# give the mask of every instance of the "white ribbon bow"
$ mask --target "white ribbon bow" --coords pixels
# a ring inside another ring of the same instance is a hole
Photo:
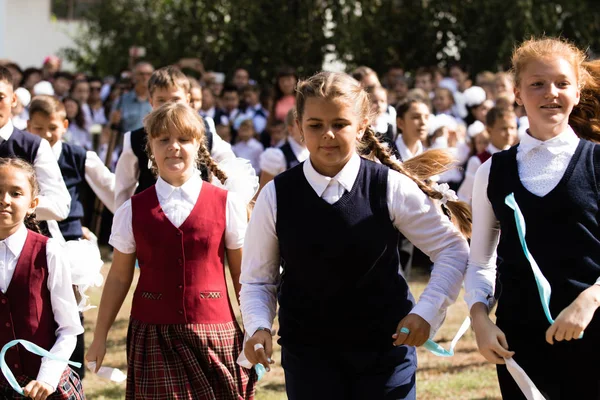
[[[432,188],[441,194],[442,194],[442,199],[440,200],[442,204],[447,205],[445,204],[449,201],[458,201],[458,197],[455,192],[454,190],[450,189],[449,185],[446,183],[439,184],[437,183],[433,183]]]

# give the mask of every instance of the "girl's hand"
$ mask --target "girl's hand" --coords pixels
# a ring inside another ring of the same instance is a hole
[[[275,362],[271,359],[272,353],[272,338],[271,334],[263,330],[258,330],[246,343],[244,349],[246,357],[253,365],[260,363],[265,367],[267,371],[271,371],[269,365]]]
[[[394,342],[394,346],[404,345],[413,346],[420,346],[426,342],[429,337],[431,327],[429,323],[417,314],[409,314],[401,320],[397,328],[397,332],[392,335]],[[409,330],[409,334],[400,332],[401,328],[406,328]]]
[[[475,332],[477,344],[480,352],[487,360],[495,364],[505,364],[504,358],[509,358],[513,356],[514,352],[509,350],[508,344],[505,335],[490,319],[487,314],[485,314],[476,319],[473,319],[473,328]]]
[[[94,338],[92,343],[89,348],[85,358],[88,362],[92,361],[96,362],[96,370],[93,372],[97,373],[102,365],[106,352],[106,342],[103,340],[98,340]]]
[[[55,391],[50,385],[42,381],[32,380],[23,388],[24,395],[29,398],[37,400],[45,400],[49,396]]]
[[[581,334],[590,323],[599,304],[600,292],[600,286],[594,285],[584,291],[566,308],[559,314],[554,323],[550,326],[546,332],[546,341],[550,344],[554,344],[554,340],[560,341],[565,340],[569,341],[573,339],[578,339]]]

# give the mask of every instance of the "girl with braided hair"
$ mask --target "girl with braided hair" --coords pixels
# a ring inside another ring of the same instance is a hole
[[[470,220],[468,209],[451,193],[431,184],[426,179],[445,170],[452,160],[443,151],[427,152],[404,163],[396,162],[371,128],[372,109],[368,95],[356,80],[345,74],[322,72],[299,84],[296,97],[297,123],[310,154],[309,159],[279,175],[265,186],[257,199],[244,245],[241,281],[241,309],[248,340],[245,345],[245,355],[251,363],[270,367],[272,348],[271,326],[274,319],[278,294],[280,328],[279,333],[288,399],[415,399],[416,346],[422,345],[440,326],[446,309],[458,297],[467,263]],[[432,258],[434,264],[430,282],[416,305],[405,280],[398,272],[398,236],[400,232]],[[442,202],[446,215],[435,204]],[[279,273],[280,262],[284,271]]]
[[[253,397],[255,374],[237,366],[235,361],[242,350],[243,335],[236,321],[228,295],[223,261],[226,254],[236,292],[240,290],[239,279],[243,241],[247,223],[246,204],[239,196],[202,180],[197,166],[200,161],[208,167],[209,180],[212,174],[223,183],[227,178],[211,158],[204,139],[205,128],[200,116],[188,105],[168,102],[147,116],[144,123],[148,138],[148,155],[158,173],[157,183],[124,203],[115,214],[110,243],[115,248],[112,266],[103,291],[94,339],[85,358],[100,368],[105,354],[108,332],[132,283],[136,257],[139,261],[140,275],[133,300],[127,345],[128,363],[126,399],[147,399],[168,398],[191,399],[248,399]]]

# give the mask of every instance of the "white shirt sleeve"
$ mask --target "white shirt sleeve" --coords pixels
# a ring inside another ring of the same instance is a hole
[[[136,252],[136,245],[132,228],[132,212],[131,201],[130,199],[118,208],[114,216],[110,239],[109,240],[109,244],[122,253],[127,254],[131,254]]]
[[[97,196],[113,214],[115,211],[115,175],[105,166],[96,153],[92,151],[88,151],[86,154],[85,169],[85,179]]]
[[[274,182],[270,181],[263,189],[258,196],[248,227],[243,249],[242,268],[240,280],[242,287],[240,296],[241,310],[245,331],[251,337],[258,327],[271,328],[276,313],[277,303],[277,289],[280,275],[279,271],[280,261],[279,245],[275,227],[276,211],[276,195]]]
[[[226,142],[216,133],[212,133],[213,137],[213,143],[211,153],[211,157],[218,163],[224,160],[229,159],[236,158],[236,157],[232,149],[230,144]]]
[[[63,359],[70,359],[76,346],[76,336],[84,332],[80,320],[76,301],[72,285],[70,267],[68,259],[61,244],[53,239],[49,239],[46,247],[48,271],[48,288],[50,292],[53,314],[58,327],[56,331],[57,340],[49,352]],[[67,365],[66,363],[48,359],[44,356],[36,379],[50,384],[54,389],[58,386],[61,376]]]
[[[497,220],[487,194],[489,176],[492,159],[488,159],[477,171],[474,184],[472,206],[472,218],[473,222],[471,248],[465,280],[465,300],[470,310],[475,303],[480,302],[490,306],[492,302],[494,293],[496,272],[496,248],[498,244],[500,233],[500,226]]]
[[[259,169],[273,176],[275,176],[285,171],[286,169],[286,161],[284,153],[280,149],[276,148],[268,148],[263,152],[262,152],[259,158]]]
[[[128,200],[132,197],[138,184],[139,174],[140,171],[137,157],[134,153],[131,146],[131,132],[124,133],[123,147],[123,151],[118,160],[115,172],[115,193],[114,208],[117,209]]]
[[[465,172],[465,177],[462,183],[457,192],[457,194],[460,200],[465,202],[470,205],[471,203],[473,192],[473,186],[476,172],[481,165],[481,162],[477,156],[474,156],[469,159]]]
[[[225,248],[235,250],[243,247],[248,222],[246,204],[242,198],[237,194],[232,192],[227,192],[226,217]]]
[[[34,167],[40,188],[39,203],[35,213],[38,220],[56,220],[60,221],[68,217],[70,210],[71,199],[55,156],[50,146],[49,142],[44,139],[42,139],[38,151],[34,160]]]
[[[433,332],[437,330],[444,318],[447,307],[456,301],[464,278],[469,251],[467,242],[449,219],[443,214],[429,197],[419,189],[417,185],[408,177],[390,169],[388,177],[388,207],[393,224],[412,243],[429,256],[433,263],[433,268],[429,282],[414,308],[411,312],[420,316],[430,323]]]

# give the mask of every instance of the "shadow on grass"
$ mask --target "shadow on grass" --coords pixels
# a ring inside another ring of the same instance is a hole
[[[270,382],[270,383],[257,387],[257,392],[260,391],[270,391],[274,392],[283,393],[285,392],[285,384],[282,382]]]
[[[438,372],[442,372],[459,373],[465,370],[474,368],[479,367],[485,367],[490,365],[487,361],[480,361],[476,362],[467,363],[459,365],[445,366],[441,365],[437,365],[429,367],[419,367],[418,370],[420,372],[427,372],[431,371]]]
[[[101,396],[110,399],[120,399],[125,398],[125,387],[115,384],[109,384],[97,390],[86,390],[85,394],[87,398],[94,399],[100,398]]]

